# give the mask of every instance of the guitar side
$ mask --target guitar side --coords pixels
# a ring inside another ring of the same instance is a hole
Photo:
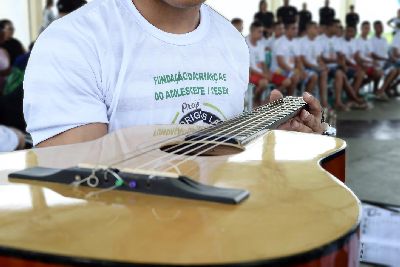
[[[0,166],[1,196],[8,188],[9,194],[26,201],[8,201],[9,207],[0,207],[0,266],[45,266],[84,265],[127,266],[131,264],[214,265],[313,266],[357,266],[358,252],[359,202],[352,192],[321,167],[343,166],[345,143],[339,139],[278,131],[272,131],[246,145],[243,152],[226,156],[203,157],[188,161],[179,168],[181,172],[203,183],[224,187],[244,188],[250,191],[250,198],[240,205],[234,206],[116,191],[104,193],[95,199],[83,199],[84,193],[91,191],[83,187],[78,194],[68,186],[50,183],[14,183],[5,179],[10,172],[28,167],[39,166],[65,168],[77,165],[82,162],[96,164],[127,157],[130,151],[141,149],[149,142],[165,140],[170,137],[156,133],[174,132],[175,127],[160,126],[127,129],[93,142],[79,145],[36,150],[0,155]],[[117,167],[128,168],[167,154],[157,150],[143,158],[122,163]]]

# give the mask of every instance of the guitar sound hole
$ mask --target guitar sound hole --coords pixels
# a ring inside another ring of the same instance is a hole
[[[184,154],[190,156],[196,155],[201,156],[219,156],[236,154],[241,152],[244,150],[241,146],[230,144],[221,144],[216,146],[215,143],[202,143],[184,142],[185,141],[178,143],[174,143],[165,145],[160,148],[163,151],[167,153],[182,155]]]

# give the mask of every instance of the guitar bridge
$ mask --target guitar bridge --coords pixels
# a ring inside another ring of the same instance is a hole
[[[62,183],[72,185],[81,185],[101,189],[105,189],[113,187],[117,190],[181,198],[214,202],[226,204],[238,204],[244,201],[249,195],[249,191],[238,189],[221,188],[203,184],[193,180],[185,176],[180,176],[173,173],[154,172],[141,170],[126,170],[110,169],[105,167],[93,169],[94,168],[77,167],[65,169],[57,169],[49,168],[36,167],[9,174],[9,179],[16,179],[45,182]]]

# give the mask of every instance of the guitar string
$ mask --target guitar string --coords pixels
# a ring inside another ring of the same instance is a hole
[[[280,100],[271,103],[267,105],[263,106],[256,110],[236,116],[238,118],[243,117],[240,119],[244,119],[245,115],[257,112],[256,111],[261,113],[256,116],[251,120],[259,120],[261,116],[265,115],[266,112],[272,110],[277,108],[277,104],[283,104],[283,108],[286,108],[286,106],[292,106],[293,104]],[[115,189],[123,184],[123,179],[119,175],[115,173],[111,170],[108,171],[117,179],[115,185],[109,188],[101,190],[92,194],[98,194]],[[191,159],[191,158],[195,158],[199,155],[204,153],[210,150],[219,145],[226,143],[226,142],[218,142],[214,146],[198,153],[198,154],[192,156],[175,166],[171,161],[175,159],[173,158],[169,161],[174,168],[178,169],[177,166],[178,166]],[[249,129],[253,129],[262,124],[267,122],[272,123],[274,118],[279,117],[279,111],[273,110],[274,116],[271,117],[271,114],[268,114],[270,117],[268,120],[264,120]],[[98,179],[93,172],[90,176],[73,185],[79,185],[85,181],[91,182],[89,180],[96,178],[96,180],[92,186],[98,183]],[[175,158],[183,158],[187,154],[200,149],[197,147],[181,155],[176,156]],[[233,132],[228,133],[223,136],[219,136],[218,138],[222,138],[226,136],[235,131],[231,131]],[[233,125],[235,126],[225,129],[223,132],[228,130],[238,125]],[[247,126],[245,125],[235,130],[237,131]],[[218,127],[212,127],[212,130],[217,130]],[[234,135],[235,136],[239,135],[243,132],[240,132]],[[244,123],[249,122],[245,120],[240,125]],[[208,144],[204,144],[200,147],[203,147]],[[209,135],[207,139],[211,138]],[[217,133],[221,134],[221,131]]]
[[[96,170],[100,169],[98,163],[97,166],[93,169],[91,174],[87,177],[81,180],[77,181],[71,183],[72,186],[76,187],[83,183],[87,181],[88,185],[92,187],[96,187],[97,184],[98,186],[99,181],[98,177],[95,174]],[[273,108],[277,105],[277,104],[285,102],[281,99],[268,104],[263,106],[251,112],[248,113],[250,114],[260,112],[260,114],[259,114],[252,119],[254,119],[259,117],[260,116],[264,115],[263,113]],[[240,114],[235,118],[245,117],[245,115],[248,115],[246,112],[244,116],[244,114]],[[133,159],[133,157],[123,160],[121,160],[120,163],[125,162],[131,159]],[[121,179],[117,179],[115,185],[112,187],[118,187],[117,183]],[[112,167],[116,164],[108,166],[108,170],[112,170]],[[223,131],[223,132],[236,126],[238,125],[234,125],[234,126],[228,128]],[[246,123],[249,122],[245,120],[240,124]],[[202,136],[207,136],[207,138],[210,138],[210,136],[205,134]],[[147,153],[149,152],[144,152],[142,153],[136,155],[138,155]],[[215,129],[219,127],[212,127],[214,131]],[[173,147],[177,147],[181,144],[178,144]],[[178,169],[174,167],[173,162],[172,165],[177,171]],[[167,150],[171,150],[174,148],[170,148]],[[157,160],[157,159],[154,160],[150,162],[153,162]],[[207,139],[203,139],[202,141],[203,141]],[[230,120],[231,122],[234,120]],[[175,136],[174,138],[171,139],[175,139]],[[208,129],[203,129],[206,130]],[[170,155],[165,155],[168,156]],[[103,191],[105,190],[100,190]]]
[[[195,131],[192,133],[185,133],[166,139],[156,142],[142,148],[143,149],[148,148],[168,142],[190,134],[194,135],[203,132],[216,130],[216,128],[223,126],[224,123],[229,123],[240,118],[250,114],[253,113],[257,112],[262,109],[273,104],[273,103],[278,101],[279,100],[272,102],[263,106],[257,108],[251,111],[245,112],[240,114],[233,117],[227,121],[213,125],[197,131]],[[128,158],[111,163],[110,166],[113,166],[143,155],[155,150],[159,150],[159,146],[151,149],[128,157]],[[174,148],[179,146],[181,144],[177,144],[167,149],[169,150],[169,149],[173,150]],[[192,140],[192,141],[197,139],[198,138],[208,135],[208,133],[199,136]],[[168,152],[167,150],[164,152]],[[129,152],[128,155],[130,154]]]
[[[196,155],[192,155],[192,156],[182,161],[177,164],[174,165],[174,169],[178,169],[179,170],[178,166],[188,161],[194,159],[201,154],[202,154],[214,148],[220,144],[216,144],[215,146],[211,147],[205,151],[200,152]],[[293,108],[293,104],[288,103],[288,106],[291,107],[286,110],[293,112],[294,112],[297,110],[299,110],[300,106],[295,106],[295,108]],[[195,170],[196,167],[194,167],[188,170],[185,170],[185,173],[189,173],[188,174]],[[166,168],[162,171],[166,171],[169,169],[167,168]],[[272,124],[274,123],[273,121]],[[285,108],[287,108],[286,106]],[[171,164],[173,164],[172,162]]]
[[[195,147],[194,149],[188,151],[183,154],[177,156],[169,161],[168,163],[172,160],[176,158],[182,157],[197,150],[202,147],[206,146],[209,144],[204,144],[199,147]],[[292,107],[293,109],[293,104],[291,103],[283,103],[284,107],[287,109],[288,107]],[[249,129],[253,129],[264,123],[265,123],[269,120],[263,120],[254,127]],[[138,167],[141,167],[149,165],[153,162],[159,159],[155,159],[154,161],[144,164]],[[210,148],[211,149],[219,145],[226,143],[227,142],[220,142]],[[276,114],[276,116],[272,117],[270,117],[269,121],[271,121],[273,123],[272,119],[280,115],[281,114]],[[231,134],[229,133],[228,133],[223,136],[218,136],[218,138],[217,139],[225,137],[225,136]],[[201,154],[205,153],[205,151],[201,151],[197,154]],[[241,134],[240,132],[235,135],[236,136]],[[180,149],[180,150],[187,149],[187,147],[182,148],[184,149]],[[239,130],[244,127],[246,127],[244,126],[240,128],[239,129]],[[211,150],[209,149],[205,150],[207,151]],[[257,115],[257,121],[259,118],[258,117]],[[192,146],[195,145],[197,144],[193,144]],[[170,163],[171,165],[174,163]],[[237,131],[238,129],[234,130]],[[215,138],[213,141],[216,140]],[[159,166],[158,164],[157,168]]]
[[[250,120],[245,120],[241,123],[233,125],[230,127],[216,133],[210,136],[211,135],[206,135],[206,138],[199,140],[196,142],[194,142],[188,146],[185,146],[173,152],[175,152],[176,153],[189,148],[194,147],[199,144],[213,137],[218,137],[215,139],[210,141],[214,141],[220,138],[222,138],[219,134],[223,133],[232,129],[235,128],[235,130],[229,132],[222,137],[224,137],[232,133],[245,127],[254,120],[257,120],[265,116],[265,111],[271,111],[268,109],[266,110],[261,110],[260,114],[258,114]],[[170,155],[164,155],[164,156],[151,160],[151,161],[136,167],[134,168],[140,169],[149,165],[151,165],[155,162],[170,157]],[[174,150],[172,148],[168,149],[164,151],[167,152]],[[182,144],[178,144],[173,147],[175,148],[181,145]],[[237,126],[243,125],[241,124],[246,124],[244,125],[238,129]],[[273,102],[275,105],[281,103],[279,102]],[[271,109],[275,106],[271,105],[269,106]],[[271,116],[271,113],[267,115]],[[195,148],[198,149],[198,147]]]
[[[180,158],[182,158],[187,155],[201,148],[209,145],[207,142],[199,147],[195,147],[192,149],[180,155],[178,155],[169,160],[168,160],[167,164],[174,160]],[[274,119],[282,114],[278,112],[277,114],[272,117],[271,117],[267,120],[263,120],[254,126],[247,130],[249,130],[254,129],[270,120],[272,124]],[[203,151],[201,151],[194,156],[196,157],[202,154],[219,145],[227,143],[228,142],[224,141],[222,142],[218,142],[210,148]],[[158,159],[155,159],[136,168],[142,168],[151,164],[155,161],[159,161],[165,158],[170,156],[166,155]],[[232,133],[241,129],[247,126],[246,124],[238,129],[235,129],[234,131],[226,133],[225,135],[221,136],[217,136],[217,138],[211,141],[214,141],[218,139],[226,137]],[[254,117],[258,120],[260,119],[259,117],[266,114],[259,114],[261,115]],[[190,147],[198,144],[203,142],[195,142],[197,143],[191,145]],[[235,137],[241,134],[241,132],[240,132],[236,134],[233,136]],[[283,103],[285,109],[288,103]],[[180,151],[189,148],[187,147],[183,147],[185,148],[180,149]],[[179,150],[178,150],[174,152],[178,152]],[[174,163],[175,167],[176,169],[176,165]],[[284,115],[282,118],[285,117]],[[159,164],[157,167],[160,166]],[[290,107],[290,102],[289,105]],[[173,164],[172,162],[171,165]]]
[[[176,164],[174,164],[174,168],[179,168],[177,167],[188,161],[196,158],[200,155],[207,152],[220,145],[224,144],[224,142],[223,142],[218,143],[217,141],[217,143],[208,148],[207,148],[203,151],[201,151],[192,156],[188,157],[181,161]],[[176,157],[175,156],[176,160],[181,159],[185,158],[184,157],[197,150],[198,149],[196,146],[196,148],[189,151]],[[266,122],[260,122],[254,127],[252,128],[255,128],[260,125]],[[239,133],[238,133],[233,136],[232,137],[232,138],[237,136],[241,134]],[[166,168],[162,170],[165,171],[166,171],[170,168]],[[173,157],[170,161],[170,162],[174,160],[174,158]],[[203,146],[207,145],[205,144],[201,145]],[[271,121],[271,125],[273,122],[274,121]],[[279,116],[278,114],[276,117]]]

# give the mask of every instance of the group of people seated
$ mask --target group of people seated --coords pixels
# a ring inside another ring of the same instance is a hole
[[[30,139],[26,140],[25,135],[26,125],[23,114],[23,83],[25,70],[27,66],[31,51],[33,47],[34,43],[32,43],[27,50],[19,40],[14,37],[15,30],[14,25],[9,19],[1,19],[0,22],[0,152],[10,151],[25,148]],[[53,11],[54,4],[53,0],[47,0],[46,7],[43,13],[43,24],[40,30],[40,33],[55,20],[77,9],[88,2],[85,0],[58,0],[56,4],[57,12]]]
[[[391,95],[397,95],[396,87],[399,81],[400,69],[400,30],[395,34],[393,42],[390,46],[383,35],[385,25],[380,21],[376,21],[371,25],[367,20],[361,23],[359,35],[357,29],[359,17],[352,6],[344,27],[340,20],[334,18],[335,12],[330,11],[328,0],[326,6],[320,9],[321,18],[319,24],[311,20],[309,16],[298,14],[294,7],[289,7],[289,1],[285,0],[284,13],[282,8],[278,9],[278,21],[266,21],[261,14],[272,14],[266,10],[268,4],[263,0],[260,4],[260,10],[255,16],[255,21],[251,24],[250,33],[246,38],[250,53],[250,83],[255,85],[254,104],[259,105],[270,88],[276,88],[286,95],[294,95],[303,90],[319,96],[322,106],[329,109],[332,105],[335,110],[346,111],[352,108],[359,109],[365,109],[369,107],[360,90],[364,85],[372,83],[374,96],[378,100],[387,101]],[[231,21],[240,32],[243,26],[241,19],[235,19]],[[306,5],[303,5],[303,14],[306,10]],[[370,37],[372,27],[375,33]]]

